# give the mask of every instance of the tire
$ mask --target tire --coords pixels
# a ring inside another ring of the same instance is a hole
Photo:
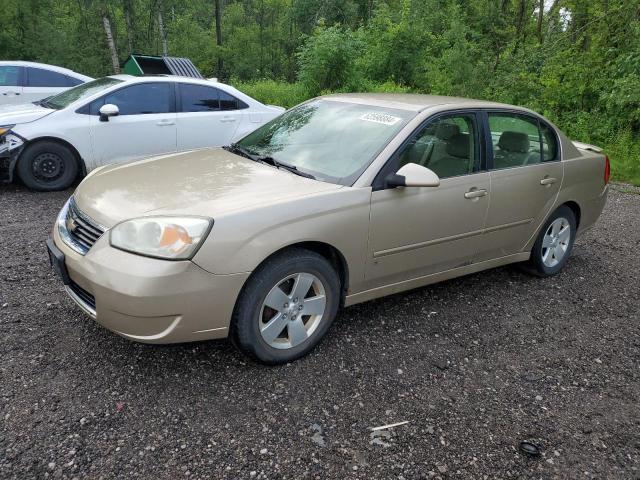
[[[572,210],[568,207],[564,205],[556,209],[546,222],[540,231],[531,252],[531,256],[526,265],[526,270],[535,275],[542,277],[547,277],[555,275],[560,272],[567,262],[570,256],[573,246],[577,230],[576,219]],[[566,235],[563,236],[564,228],[568,228]],[[550,247],[546,245],[551,242]],[[558,227],[558,231],[553,229]]]
[[[322,256],[314,252],[296,247],[276,255],[269,259],[254,272],[243,289],[236,304],[231,324],[230,338],[238,349],[258,362],[273,365],[290,362],[307,354],[319,343],[330,327],[336,315],[340,301],[341,286],[339,277],[332,265]],[[324,309],[322,300],[324,294]]]
[[[50,141],[40,141],[26,147],[18,160],[17,169],[18,176],[29,189],[40,191],[50,191],[63,190],[70,187],[75,180],[79,171],[77,159],[73,152],[67,147],[59,143]]]

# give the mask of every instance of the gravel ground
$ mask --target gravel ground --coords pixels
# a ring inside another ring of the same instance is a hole
[[[640,478],[640,195],[637,189],[618,185],[596,227],[579,239],[565,272],[551,279],[531,278],[513,267],[501,268],[349,308],[341,313],[327,339],[309,357],[288,366],[267,368],[248,362],[224,340],[174,346],[153,346],[131,343],[101,328],[76,309],[49,268],[43,244],[58,210],[70,193],[36,194],[17,186],[0,187],[0,329],[0,478],[267,478],[271,479],[326,478],[398,479],[441,478]],[[517,451],[521,440],[530,440],[541,446],[541,456],[530,459]],[[403,420],[410,423],[373,435],[369,428]]]

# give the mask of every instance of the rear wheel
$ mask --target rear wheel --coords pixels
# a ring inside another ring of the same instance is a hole
[[[17,173],[24,184],[31,189],[41,191],[49,191],[62,190],[71,186],[78,174],[78,162],[73,152],[68,148],[60,143],[48,141],[40,141],[28,146],[20,156],[17,166]]]
[[[564,205],[556,210],[550,217],[540,231],[532,250],[530,259],[527,266],[529,271],[536,275],[545,277],[557,274],[564,266],[567,262],[571,252],[574,243],[576,231],[576,220],[573,211],[568,207]]]
[[[339,303],[340,281],[332,265],[320,254],[302,249],[291,249],[268,260],[251,277],[241,294],[235,309],[231,327],[231,338],[240,350],[262,363],[275,364],[290,362],[306,354],[317,345],[329,328],[336,315]]]

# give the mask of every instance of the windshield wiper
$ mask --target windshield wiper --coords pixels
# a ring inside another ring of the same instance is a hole
[[[231,144],[222,148],[226,150],[238,154],[254,161],[271,165],[277,168],[283,168],[295,174],[306,178],[315,179],[315,176],[305,172],[298,170],[296,166],[278,161],[270,156],[260,156],[253,153],[236,143]]]
[[[258,157],[245,148],[241,146],[236,143],[233,143],[227,146],[223,146],[222,148],[232,153],[235,153],[254,161],[258,161]]]
[[[315,179],[315,176],[305,172],[300,171],[296,166],[278,161],[274,158],[270,156],[262,156],[256,158],[256,161],[272,165],[278,168],[282,168],[287,170],[295,174],[306,178]]]

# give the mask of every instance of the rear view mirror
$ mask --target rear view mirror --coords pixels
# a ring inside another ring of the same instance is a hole
[[[100,117],[100,121],[106,122],[111,117],[119,115],[119,109],[117,105],[111,104],[104,104],[99,110]]]
[[[436,187],[440,185],[440,180],[437,174],[431,170],[427,168],[414,163],[408,163],[400,168],[395,174],[390,174],[386,179],[387,186],[392,187]]]

